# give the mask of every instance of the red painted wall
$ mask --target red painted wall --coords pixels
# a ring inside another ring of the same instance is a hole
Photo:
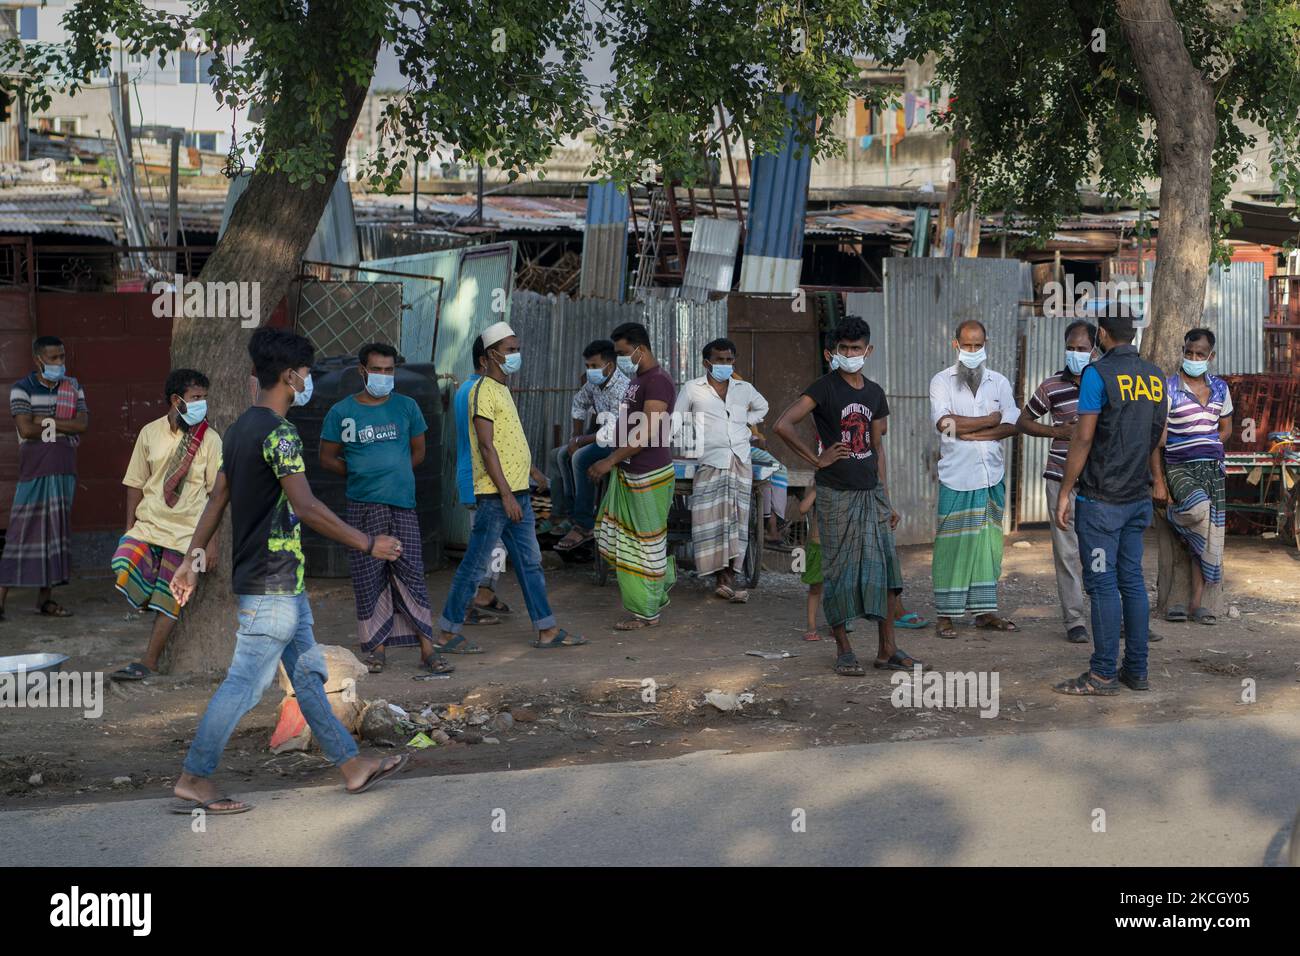
[[[73,532],[124,530],[125,500],[121,483],[139,428],[166,411],[162,388],[170,367],[171,318],[153,316],[154,296],[148,293],[36,293],[34,327],[26,290],[0,292],[0,390],[6,402],[9,386],[34,369],[30,345],[37,335],[56,335],[64,341],[68,354],[67,371],[82,384],[90,413],[90,427],[78,450],[78,481],[72,516]],[[17,478],[18,438],[6,410],[0,413],[0,526],[6,527]],[[282,302],[269,324],[289,326],[287,312]]]

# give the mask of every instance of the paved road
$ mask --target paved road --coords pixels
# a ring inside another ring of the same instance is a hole
[[[709,752],[678,759],[396,780],[355,798],[331,787],[243,794],[259,806],[248,815],[208,819],[206,832],[192,833],[189,818],[162,813],[169,800],[153,799],[0,813],[0,840],[6,865],[184,865],[263,864],[345,865],[600,864],[1072,864],[1274,865],[1285,859],[1289,825],[1300,801],[1300,722],[1293,714],[1132,727],[740,754]],[[1105,811],[1105,833],[1093,831],[1096,810]],[[806,832],[794,832],[795,809],[803,810]]]

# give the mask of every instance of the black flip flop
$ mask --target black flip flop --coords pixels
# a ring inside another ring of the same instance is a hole
[[[110,674],[110,679],[119,682],[137,681],[142,680],[152,675],[152,671],[141,663],[134,662]]]
[[[466,615],[464,623],[470,625],[498,625],[501,623],[500,619],[490,614],[486,613],[486,608],[480,608],[475,606],[471,606]]]
[[[512,613],[511,608],[494,594],[491,602],[485,606],[474,606],[481,610],[485,610],[501,614],[508,614]]]
[[[463,634],[458,634],[444,644],[435,644],[436,653],[469,654],[483,654],[482,648],[470,641]]]
[[[433,654],[426,658],[421,657],[419,670],[422,672],[432,674],[449,674],[455,671],[455,666],[443,660],[436,650]]]
[[[243,803],[228,796],[223,796],[204,802],[199,801],[187,803],[174,804],[169,809],[171,813],[190,815],[196,810],[200,810],[207,814],[216,815],[232,815],[246,812],[254,808],[254,805]],[[213,805],[221,802],[239,802],[243,805],[237,808],[212,809]]]
[[[546,649],[581,646],[589,643],[586,638],[569,634],[566,629],[560,629],[555,637],[548,641],[532,641],[531,646],[535,648]]]
[[[410,756],[404,753],[398,756],[395,764],[385,770],[382,766],[364,782],[362,786],[354,790],[346,790],[347,793],[355,795],[365,792],[380,781],[400,771],[409,762]]]
[[[921,661],[908,654],[900,648],[887,660],[882,661],[878,659],[873,662],[873,668],[878,669],[911,672],[917,664],[924,669],[926,665]]]

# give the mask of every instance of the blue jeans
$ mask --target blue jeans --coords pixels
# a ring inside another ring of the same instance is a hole
[[[444,632],[458,634],[462,631],[465,615],[490,562],[496,542],[500,539],[513,564],[529,615],[535,629],[541,631],[555,626],[556,621],[548,602],[541,564],[541,552],[536,538],[534,514],[529,492],[518,492],[515,497],[522,511],[522,519],[518,522],[509,521],[500,496],[478,495],[475,515],[466,552],[455,574],[438,626]]]
[[[333,714],[323,686],[328,675],[325,656],[313,639],[314,620],[306,592],[295,595],[236,595],[239,605],[237,643],[227,676],[211,699],[183,765],[184,772],[205,778],[215,772],[224,748],[242,717],[259,702],[282,662],[291,679],[297,701],[317,743],[330,761],[337,765],[357,756],[358,749],[351,735]]]
[[[1121,626],[1125,636],[1123,665],[1126,672],[1137,678],[1147,678],[1148,661],[1149,601],[1142,570],[1143,532],[1152,522],[1152,502],[1149,498],[1120,504],[1098,501],[1080,496],[1075,501],[1075,523],[1085,589],[1090,597],[1094,650],[1090,663],[1090,670],[1100,678],[1116,678]]]
[[[569,517],[574,524],[586,531],[592,531],[595,521],[595,486],[586,474],[588,467],[607,456],[614,450],[612,446],[606,447],[594,442],[581,448],[574,454],[570,456],[567,443],[552,451],[549,475],[551,487],[552,515],[556,517]]]

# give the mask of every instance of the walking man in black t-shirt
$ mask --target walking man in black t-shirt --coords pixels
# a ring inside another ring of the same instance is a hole
[[[848,641],[845,624],[857,617],[877,621],[879,640],[875,668],[909,671],[921,663],[894,644],[892,604],[902,589],[902,575],[892,532],[900,518],[889,503],[883,442],[889,409],[883,390],[861,373],[865,360],[872,352],[869,325],[859,317],[849,316],[830,334],[824,355],[832,370],[816,381],[779,417],[774,430],[793,450],[816,469],[817,507],[824,580],[824,613],[838,646],[834,672],[843,676],[862,676],[865,672]],[[797,433],[798,425],[811,414],[823,450],[816,454]]]
[[[252,806],[224,795],[211,779],[224,748],[242,716],[256,705],[282,662],[314,739],[343,774],[348,792],[359,793],[402,768],[408,757],[361,758],[351,735],[334,715],[323,688],[328,666],[314,639],[312,613],[304,587],[304,560],[300,538],[301,522],[331,539],[377,558],[394,561],[402,554],[399,539],[386,535],[368,535],[346,524],[314,496],[307,481],[298,431],[285,417],[291,405],[305,405],[311,398],[313,349],[305,337],[264,326],[252,335],[248,347],[258,385],[255,401],[225,433],[221,471],[171,586],[181,607],[192,597],[197,581],[195,559],[206,551],[228,504],[232,509],[232,589],[239,602],[237,641],[232,663],[200,722],[173,792],[184,801],[172,808],[177,813],[241,814]]]
[[[1088,672],[1055,685],[1054,690],[1067,695],[1115,695],[1121,683],[1136,691],[1148,690],[1149,600],[1142,571],[1143,531],[1152,524],[1152,497],[1166,495],[1160,468],[1160,445],[1166,422],[1168,401],[1161,369],[1141,358],[1132,342],[1135,334],[1131,320],[1120,316],[1101,319],[1097,342],[1106,354],[1082,371],[1077,408],[1078,419],[1071,441],[1054,515],[1058,528],[1070,528],[1070,499],[1078,482],[1073,514],[1086,589],[1091,601],[1094,651]],[[1121,627],[1125,636],[1122,667],[1118,662]]]

